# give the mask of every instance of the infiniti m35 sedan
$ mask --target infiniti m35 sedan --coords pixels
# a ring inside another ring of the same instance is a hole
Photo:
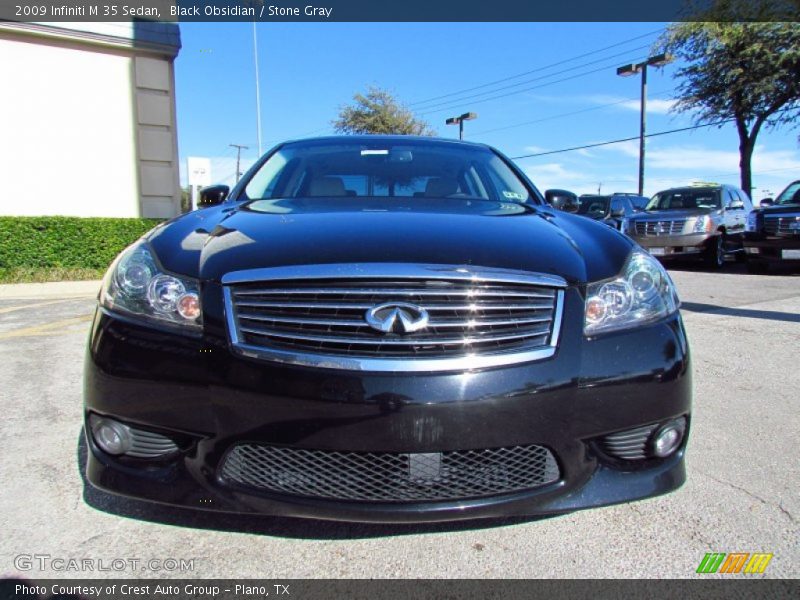
[[[88,446],[87,478],[96,487],[125,496],[199,509],[372,522],[436,521],[565,512],[645,498],[675,490],[685,481],[684,456],[690,420],[691,378],[689,352],[674,285],[662,265],[623,234],[603,224],[552,209],[518,167],[491,147],[447,140],[401,136],[350,136],[294,141],[277,146],[258,161],[232,190],[217,185],[202,192],[204,207],[156,227],[117,257],[104,277],[85,364],[85,428]]]

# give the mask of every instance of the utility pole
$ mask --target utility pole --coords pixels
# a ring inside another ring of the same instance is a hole
[[[244,145],[234,144],[229,144],[229,146],[237,149],[236,170],[236,183],[238,183],[241,175],[240,166],[240,155],[242,149],[249,149],[249,147]]]

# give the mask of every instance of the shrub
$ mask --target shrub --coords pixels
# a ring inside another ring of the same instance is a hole
[[[0,277],[13,272],[38,270],[104,270],[121,250],[159,223],[160,219],[54,217],[0,217]]]

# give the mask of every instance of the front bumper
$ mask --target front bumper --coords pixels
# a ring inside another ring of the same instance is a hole
[[[743,245],[749,259],[753,260],[774,261],[795,261],[800,260],[800,235],[792,236],[772,236],[768,237],[762,234],[752,233],[745,234]]]
[[[661,258],[675,256],[681,256],[696,255],[702,253],[705,249],[709,241],[713,237],[706,233],[697,233],[699,234],[652,236],[643,236],[631,235],[632,239],[645,249],[649,250],[653,248],[664,248],[664,253],[657,256]]]
[[[639,329],[584,339],[580,321],[565,319],[557,355],[547,360],[468,373],[405,374],[344,372],[288,366],[242,358],[229,353],[227,342],[211,324],[203,338],[188,338],[131,323],[99,311],[94,320],[85,367],[85,411],[108,416],[179,439],[181,452],[161,461],[111,457],[100,450],[88,433],[87,478],[92,485],[110,492],[156,502],[200,509],[369,522],[417,522],[556,513],[650,497],[676,489],[684,482],[684,446],[669,458],[624,462],[606,457],[594,441],[605,434],[690,414],[691,382],[688,345],[679,315]],[[370,502],[304,498],[244,489],[226,484],[219,476],[220,462],[233,444],[246,441],[294,448],[335,451],[432,453],[533,444],[547,446],[555,455],[560,471],[558,481],[529,490],[488,497],[432,502]],[[569,289],[565,301],[565,315],[582,314],[583,300],[577,290]]]

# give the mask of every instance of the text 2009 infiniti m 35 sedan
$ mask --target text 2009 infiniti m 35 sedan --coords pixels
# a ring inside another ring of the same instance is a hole
[[[103,490],[152,501],[203,509],[360,521],[432,521],[563,512],[644,498],[674,490],[682,484],[691,399],[689,351],[673,283],[661,265],[625,236],[602,224],[549,208],[536,188],[514,164],[490,147],[453,141],[399,136],[352,136],[287,142],[267,153],[230,192],[219,185],[202,194],[207,207],[161,224],[118,256],[104,279],[89,343],[85,371],[85,410],[89,482]]]

